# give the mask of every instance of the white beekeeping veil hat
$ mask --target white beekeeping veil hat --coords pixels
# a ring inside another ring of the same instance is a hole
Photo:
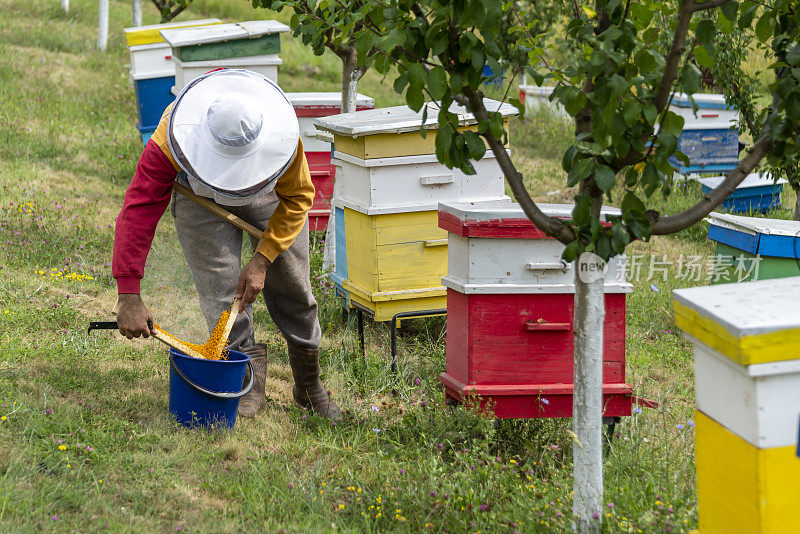
[[[298,146],[299,126],[293,107],[279,87],[272,81],[258,73],[239,69],[223,69],[208,73],[190,82],[179,94],[170,113],[168,129],[168,143],[176,162],[190,176],[215,193],[215,197],[235,204],[255,195],[272,189],[278,178],[293,160]]]

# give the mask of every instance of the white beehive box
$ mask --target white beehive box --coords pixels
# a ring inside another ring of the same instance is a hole
[[[172,59],[172,53],[170,45],[164,41],[160,34],[162,30],[204,26],[220,24],[221,20],[217,18],[206,19],[124,28],[123,30],[130,55],[130,80],[164,77],[174,75],[175,69]]]
[[[695,343],[695,369],[697,408],[732,432],[759,449],[797,445],[800,417],[800,345],[786,344],[789,338],[780,333],[800,330],[800,307],[794,305],[800,298],[800,277],[795,277],[676,290],[674,294],[676,305],[676,322]],[[748,346],[757,352],[771,341],[777,358],[747,355]],[[701,328],[704,321],[718,325],[717,331],[709,331],[708,327]],[[689,326],[681,326],[681,321],[692,314],[695,318]],[[688,310],[680,315],[679,309]]]
[[[749,282],[674,290],[675,323],[694,344],[697,410],[695,416],[695,450],[699,531],[705,534],[751,533],[768,534],[800,531],[800,452],[798,445],[800,414],[800,308],[796,304],[800,296],[800,276]]]
[[[724,129],[735,127],[739,120],[739,112],[735,109],[728,109],[728,105],[725,100],[724,95],[719,94],[697,93],[691,96],[699,109],[695,112],[687,94],[674,92],[669,109],[684,118],[684,129]]]
[[[196,78],[216,68],[245,69],[259,73],[276,82],[278,77],[278,66],[283,63],[276,53],[263,56],[255,56],[222,60],[204,61],[197,61],[185,63],[173,57],[175,68],[175,88],[178,93],[190,82]]]
[[[444,203],[439,205],[440,227],[448,217],[453,223],[448,234],[448,273],[442,284],[465,294],[486,293],[574,293],[574,267],[560,259],[565,246],[557,240],[548,238],[534,227],[517,203],[508,200]],[[626,259],[623,254],[610,259],[606,277],[606,293],[624,293],[632,291],[632,285],[625,280]],[[571,217],[572,206],[563,204],[539,204],[540,209],[549,216],[565,219]],[[520,229],[531,228],[531,236],[510,238],[509,229]],[[603,221],[607,216],[621,214],[617,208],[603,208]],[[471,226],[481,228],[474,235],[462,229]]]
[[[503,174],[492,152],[488,150],[481,160],[472,162],[476,171],[476,175],[467,175],[458,169],[449,169],[438,161],[435,155],[408,156],[387,158],[361,159],[343,153],[335,152],[332,162],[337,168],[336,174],[340,189],[338,200],[341,205],[369,215],[437,209],[439,202],[448,201],[505,198]]]
[[[341,92],[297,92],[285,94],[294,107],[299,121],[301,136],[306,152],[331,152],[331,141],[317,137],[319,133],[314,124],[315,118],[339,114],[341,109]],[[374,99],[359,93],[356,98],[356,109],[374,109]]]

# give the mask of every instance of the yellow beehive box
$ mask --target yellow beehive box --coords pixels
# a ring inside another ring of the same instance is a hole
[[[675,322],[694,343],[696,394],[696,458],[699,532],[703,534],[774,534],[800,531],[800,461],[798,443],[800,420],[800,308],[792,304],[800,300],[800,277],[794,277],[675,290]]]
[[[435,154],[435,141],[438,124],[438,103],[432,102],[427,104],[427,118],[423,125],[423,110],[416,112],[406,106],[373,109],[321,118],[314,121],[317,129],[330,132],[334,138],[334,146],[336,151],[362,159],[367,159]],[[458,129],[477,131],[477,119],[462,106],[453,105],[450,110],[458,116]],[[499,111],[505,118],[515,115],[519,112],[515,107],[492,100],[485,99],[486,106],[489,111]],[[428,131],[424,139],[419,129],[424,126]],[[505,119],[505,127],[508,132],[508,121]]]
[[[800,459],[794,446],[758,449],[698,410],[696,414],[696,455],[699,532],[703,534],[782,534],[800,531]]]
[[[344,220],[348,277],[341,283],[355,301],[382,313],[376,314],[376,321],[388,320],[398,312],[444,307],[446,290],[441,284],[441,277],[447,273],[447,232],[438,227],[438,211],[405,212],[369,216],[344,206]]]
[[[159,43],[165,42],[160,33],[161,30],[221,24],[222,20],[215,18],[203,19],[162,24],[125,28],[123,29],[127,47]]]

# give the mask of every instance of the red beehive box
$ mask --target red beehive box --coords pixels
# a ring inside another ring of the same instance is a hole
[[[294,107],[299,121],[301,136],[312,179],[316,189],[316,193],[313,206],[309,213],[309,229],[313,231],[318,230],[322,231],[326,230],[331,206],[330,201],[333,191],[335,176],[335,168],[331,163],[331,147],[330,143],[316,137],[317,131],[313,123],[314,118],[339,114],[341,107],[341,94],[337,92],[304,92],[300,93],[285,93]],[[356,101],[356,106],[358,111],[374,108],[374,100],[369,97],[359,94]]]
[[[446,371],[440,375],[448,398],[460,402],[475,400],[501,418],[568,417],[572,415],[573,361],[574,273],[571,265],[561,261],[562,244],[548,237],[529,221],[517,203],[498,201],[439,204],[439,227],[448,230],[448,275],[441,280],[447,288],[447,326]],[[605,286],[604,361],[603,386],[604,417],[630,416],[633,402],[632,389],[625,381],[625,296],[633,287],[624,280],[626,258],[618,256],[609,263]],[[569,218],[572,205],[543,205],[542,210],[550,216]],[[604,216],[615,214],[616,210],[604,209]]]

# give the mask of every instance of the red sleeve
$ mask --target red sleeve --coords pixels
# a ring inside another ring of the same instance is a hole
[[[117,282],[119,293],[140,293],[140,281],[143,276],[146,259],[154,237],[157,224],[169,204],[176,172],[169,159],[153,140],[148,142],[138,162],[135,174],[126,192],[122,209],[117,219],[113,252],[112,273]]]

